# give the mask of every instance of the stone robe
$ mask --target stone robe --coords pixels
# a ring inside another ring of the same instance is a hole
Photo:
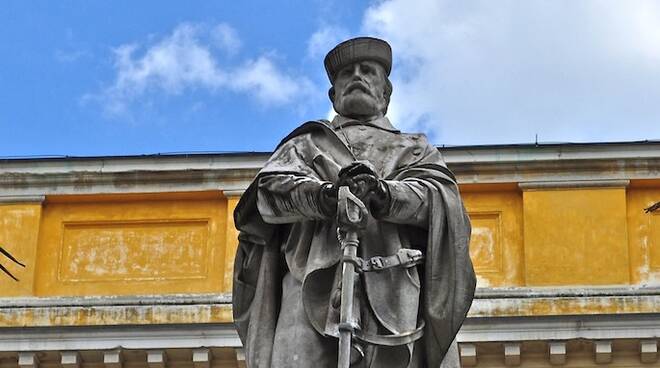
[[[333,306],[332,298],[338,288],[341,253],[336,233],[336,219],[325,217],[318,202],[318,189],[326,182],[336,183],[339,170],[357,160],[369,160],[386,183],[391,195],[391,204],[376,218],[370,216],[368,228],[360,235],[359,255],[363,258],[394,255],[400,248],[417,248],[425,254],[425,263],[415,268],[391,268],[383,271],[364,273],[356,288],[356,315],[363,332],[371,334],[401,334],[413,331],[424,321],[424,336],[414,343],[393,347],[365,346],[365,357],[359,367],[439,367],[466,315],[474,293],[475,278],[468,252],[470,224],[462,204],[455,180],[437,149],[427,142],[424,135],[400,133],[384,118],[369,122],[361,122],[338,117],[331,123],[323,121],[305,123],[284,139],[242,198],[235,212],[235,224],[240,232],[235,267],[233,300],[235,323],[246,350],[247,365],[251,368],[336,367],[336,357],[338,309]]]

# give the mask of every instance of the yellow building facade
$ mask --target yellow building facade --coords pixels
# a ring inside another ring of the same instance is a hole
[[[268,153],[240,153],[117,157],[12,159],[0,160],[0,244],[27,266],[21,267],[4,258],[0,260],[20,281],[0,276],[0,368],[119,367],[244,367],[242,348],[231,321],[231,279],[237,234],[231,214],[244,190],[268,157]],[[456,147],[440,149],[457,177],[473,225],[471,253],[478,276],[478,290],[468,317],[458,336],[463,367],[544,366],[585,367],[589,366],[638,367],[660,366],[657,353],[660,334],[660,211],[644,211],[660,200],[660,143],[576,144]]]

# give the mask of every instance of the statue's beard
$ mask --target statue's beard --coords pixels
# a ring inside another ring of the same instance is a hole
[[[383,98],[380,99],[362,90],[354,89],[349,93],[338,95],[334,102],[333,106],[336,112],[343,116],[355,118],[364,118],[380,116],[384,115],[384,108],[385,102]]]

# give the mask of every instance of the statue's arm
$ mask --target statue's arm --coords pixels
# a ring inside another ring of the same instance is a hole
[[[331,184],[308,176],[292,174],[270,174],[260,178],[258,184],[258,190],[257,205],[260,213],[265,222],[274,224],[291,223],[309,220],[327,219],[336,208],[336,199],[334,210],[330,201],[326,196],[325,189]]]
[[[427,195],[428,187],[417,180],[404,180],[400,181],[390,180],[383,180],[389,193],[389,201],[373,215],[381,220],[394,223],[403,224],[414,225],[422,227],[426,227],[428,223],[428,204]]]

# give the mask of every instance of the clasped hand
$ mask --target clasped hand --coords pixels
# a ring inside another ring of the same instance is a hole
[[[321,195],[322,201],[322,206],[326,209],[326,213],[334,213],[337,205],[337,192],[339,187],[345,186],[368,207],[373,217],[378,217],[389,204],[389,192],[384,181],[379,178],[372,164],[366,161],[356,161],[345,167],[340,170],[337,183],[333,184],[327,184],[323,186]]]

